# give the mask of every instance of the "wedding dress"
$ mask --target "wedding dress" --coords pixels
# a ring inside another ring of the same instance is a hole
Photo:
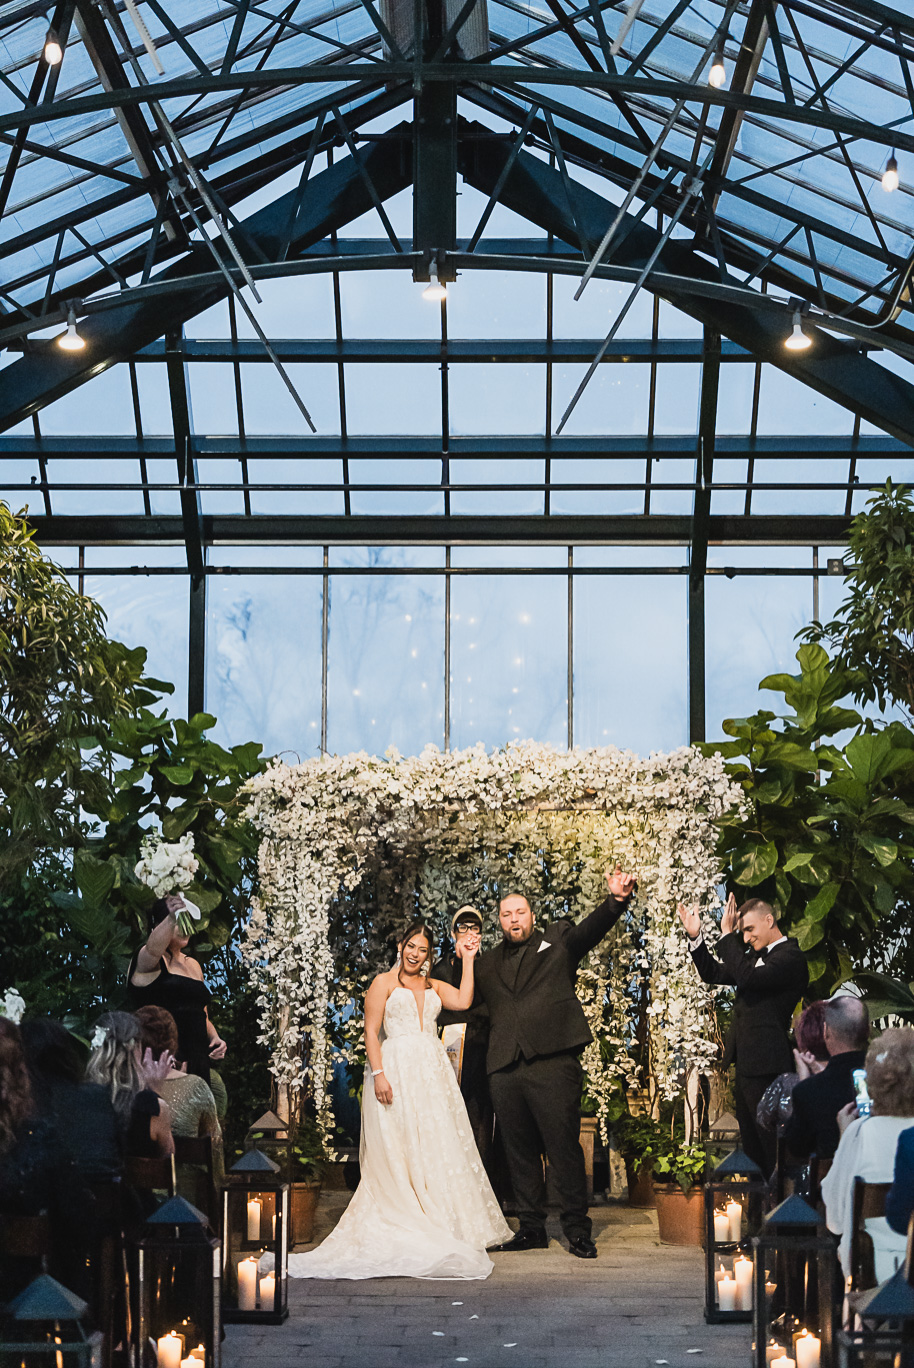
[[[394,1093],[391,1105],[379,1104],[367,1069],[363,1094],[359,1185],[335,1230],[312,1252],[289,1255],[289,1276],[331,1279],[362,1279],[394,1276],[433,1279],[486,1278],[494,1267],[485,1250],[512,1237],[484,1172],[454,1072],[435,1028],[442,1001],[432,988],[425,992],[422,1014],[412,990],[399,986],[392,991],[385,1006],[381,1050],[384,1071]]]

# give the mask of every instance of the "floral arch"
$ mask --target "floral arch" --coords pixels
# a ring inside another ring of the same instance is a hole
[[[489,914],[486,945],[495,940],[497,899],[513,889],[525,891],[538,921],[589,913],[605,895],[604,869],[615,861],[638,872],[639,889],[626,918],[582,964],[577,988],[596,1038],[583,1057],[588,1088],[605,1131],[606,1111],[615,1078],[649,1087],[662,1098],[679,1095],[689,1074],[708,1071],[717,1049],[712,994],[697,980],[674,909],[679,899],[700,904],[712,935],[720,876],[713,821],[740,802],[740,790],[726,775],[721,757],[688,748],[644,758],[612,748],[563,750],[524,741],[488,753],[483,746],[448,753],[429,746],[418,756],[327,755],[292,766],[277,762],[248,785],[249,816],[260,834],[258,898],[254,898],[242,950],[258,991],[263,1041],[271,1048],[273,1073],[287,1101],[310,1092],[325,1136],[332,1129],[328,1088],[335,1058],[356,1059],[361,1051],[359,1003],[374,973],[389,966],[397,934],[410,919],[421,915],[444,939],[451,909],[470,902]]]

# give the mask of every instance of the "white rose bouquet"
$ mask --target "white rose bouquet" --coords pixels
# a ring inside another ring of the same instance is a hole
[[[141,845],[141,858],[133,871],[141,882],[152,889],[158,899],[173,894],[181,896],[185,908],[178,916],[178,929],[182,935],[191,935],[193,930],[192,920],[199,920],[201,915],[198,907],[180,892],[192,883],[200,864],[193,854],[194,840],[192,833],[187,833],[174,843],[163,842],[160,833],[152,832],[144,836]]]
[[[25,1001],[16,989],[9,989],[4,997],[0,998],[0,1017],[4,1017],[16,1024],[20,1022],[25,1010]]]

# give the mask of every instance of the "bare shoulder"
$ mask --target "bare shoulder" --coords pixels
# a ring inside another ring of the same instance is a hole
[[[374,998],[387,997],[395,986],[395,973],[392,969],[378,974],[372,981],[367,991],[366,997],[370,995]]]
[[[202,967],[197,960],[189,956],[185,956],[184,965],[189,977],[202,981],[204,977]]]

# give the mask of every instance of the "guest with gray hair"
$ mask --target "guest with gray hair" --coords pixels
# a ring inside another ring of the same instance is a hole
[[[853,1071],[864,1067],[870,1026],[866,1005],[856,996],[845,992],[830,999],[825,1004],[823,1035],[829,1060],[825,1070],[800,1080],[792,1092],[793,1112],[783,1134],[783,1142],[792,1156],[803,1160],[814,1153],[820,1159],[832,1159],[838,1147],[840,1136],[837,1118],[840,1111],[854,1100]]]

